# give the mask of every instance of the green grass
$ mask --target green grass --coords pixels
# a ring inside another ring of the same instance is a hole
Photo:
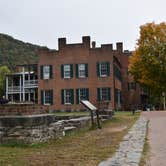
[[[143,151],[141,158],[141,160],[139,166],[145,166],[146,165],[149,158],[150,144],[149,146],[148,132],[149,132],[148,127],[149,121],[147,124],[147,129],[145,141]]]
[[[90,115],[90,112],[86,111],[84,112],[61,112],[53,113],[57,116],[85,116]]]
[[[93,166],[97,165],[100,161],[104,160],[112,156],[115,151],[118,147],[119,143],[128,130],[138,118],[140,114],[133,115],[129,112],[116,112],[115,116],[111,119],[102,124],[102,129],[94,129],[84,128],[77,131],[71,133],[61,139],[51,140],[47,143],[43,144],[38,144],[26,146],[17,146],[19,145],[11,146],[0,146],[0,165],[3,166],[9,165],[14,166],[40,166],[45,165],[49,166],[53,165],[62,166]],[[127,129],[123,129],[125,125]]]

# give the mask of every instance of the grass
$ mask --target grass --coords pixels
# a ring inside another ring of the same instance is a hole
[[[42,166],[46,165],[49,166],[53,165],[58,166],[93,166],[98,165],[99,162],[108,158],[112,156],[115,151],[118,147],[119,143],[128,130],[138,118],[140,114],[133,115],[129,112],[116,112],[116,115],[110,120],[102,124],[102,129],[95,129],[83,128],[76,132],[73,132],[62,138],[63,139],[52,140],[47,143],[43,144],[32,145],[26,146],[0,146],[0,165],[3,166],[9,165],[14,166]]]
[[[82,112],[61,112],[53,113],[57,116],[85,116],[90,115],[90,112],[86,111]]]
[[[147,124],[147,130],[145,140],[144,146],[142,154],[140,164],[139,162],[139,166],[144,166],[148,164],[147,161],[148,163],[149,155],[150,147],[148,137],[148,131],[149,133],[148,127],[149,121]]]

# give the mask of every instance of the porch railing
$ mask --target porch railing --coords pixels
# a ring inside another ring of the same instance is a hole
[[[38,80],[25,80],[24,83],[25,87],[29,87],[29,88],[33,87],[37,87],[38,85]]]

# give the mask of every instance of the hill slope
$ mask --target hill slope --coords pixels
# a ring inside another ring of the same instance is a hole
[[[38,53],[38,49],[42,47],[40,46],[28,43],[23,42],[13,38],[14,37],[8,36],[10,35],[2,34],[0,32],[0,65],[6,65],[11,69],[12,69],[16,66],[14,65],[22,64],[37,63],[38,58],[37,53]]]

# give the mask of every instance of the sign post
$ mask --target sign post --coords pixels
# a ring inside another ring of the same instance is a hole
[[[99,112],[97,108],[87,100],[81,100],[81,104],[87,108],[89,111],[90,109],[91,117],[91,122],[93,127],[94,124],[93,111],[96,111],[97,123],[98,128],[102,128],[101,127],[99,119]]]

